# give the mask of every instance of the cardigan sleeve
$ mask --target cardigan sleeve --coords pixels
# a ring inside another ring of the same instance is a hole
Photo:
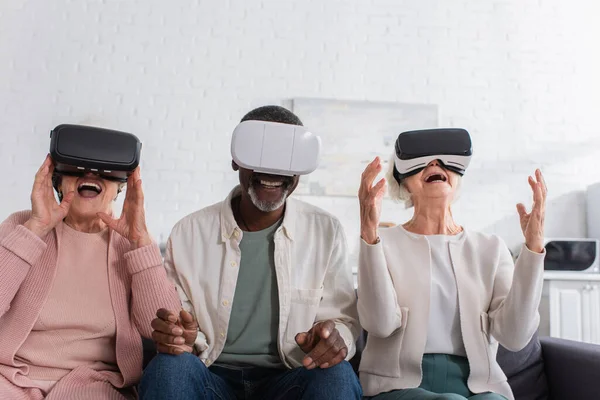
[[[498,238],[500,249],[498,259],[498,264],[494,281],[492,298],[488,312],[490,333],[497,341],[510,351],[518,351],[526,346],[537,329],[539,324],[540,318],[538,310],[541,299],[543,284],[543,261],[546,253],[533,253],[524,244],[515,265],[506,245]]]
[[[158,245],[153,244],[127,252],[125,256],[128,270],[132,278],[132,301],[131,305],[133,321],[143,337],[150,338],[152,333],[151,322],[155,317],[158,309],[163,308],[174,311],[180,310],[181,305],[174,286],[168,279]]]
[[[401,310],[398,304],[396,293],[388,267],[381,241],[374,245],[370,245],[361,239],[359,258],[358,279],[358,311],[360,323],[369,334],[381,338],[385,338],[390,336],[401,327]]]
[[[36,235],[22,225],[28,218],[29,212],[21,212],[10,215],[0,226],[0,316],[4,315],[10,308],[11,303],[26,277],[32,265],[38,261],[42,256],[47,247],[46,243]]]

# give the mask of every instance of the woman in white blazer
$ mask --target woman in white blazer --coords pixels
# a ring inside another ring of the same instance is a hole
[[[515,266],[508,249],[499,237],[467,230],[455,222],[452,216],[451,205],[460,185],[461,175],[448,169],[438,160],[430,161],[420,172],[399,180],[394,172],[395,164],[391,162],[387,178],[372,185],[383,166],[377,157],[364,171],[359,192],[361,220],[361,242],[358,279],[358,310],[361,324],[369,334],[359,370],[365,396],[378,400],[437,399],[515,399],[506,378],[496,360],[498,342],[509,350],[518,351],[527,344],[537,329],[539,321],[538,307],[541,297],[543,278],[543,233],[546,186],[539,170],[529,179],[534,201],[532,211],[527,213],[523,204],[516,205],[525,242]],[[414,216],[403,225],[378,230],[382,199],[387,179],[392,197],[414,206]]]

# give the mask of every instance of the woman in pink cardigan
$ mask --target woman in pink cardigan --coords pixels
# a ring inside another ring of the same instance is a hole
[[[136,398],[135,386],[142,374],[142,344],[140,336],[151,337],[151,321],[159,308],[180,309],[180,303],[176,291],[167,278],[159,249],[152,241],[146,228],[139,168],[129,177],[122,215],[119,219],[112,219],[112,203],[120,191],[122,184],[90,174],[80,177],[55,175],[54,186],[52,160],[48,156],[36,174],[31,196],[32,210],[15,213],[0,225],[0,399],[123,399]],[[54,188],[58,191],[59,204],[54,197]]]

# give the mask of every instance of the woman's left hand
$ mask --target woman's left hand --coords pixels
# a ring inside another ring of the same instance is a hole
[[[106,213],[98,213],[98,216],[112,229],[130,241],[135,248],[140,248],[153,243],[147,230],[145,217],[144,202],[144,196],[142,188],[142,183],[140,175],[140,169],[138,166],[128,178],[127,183],[126,194],[121,215],[119,219],[114,219]]]
[[[547,188],[541,172],[538,168],[535,172],[535,179],[529,175],[528,180],[533,192],[533,204],[531,213],[527,213],[525,206],[521,203],[517,204],[517,210],[519,214],[521,227],[525,238],[525,243],[529,250],[540,253],[544,250],[544,228],[545,204],[547,192]]]

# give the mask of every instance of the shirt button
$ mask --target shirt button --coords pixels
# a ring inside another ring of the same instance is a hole
[[[224,332],[221,332],[220,335],[221,337],[225,337],[225,336]]]
[[[210,359],[205,359],[207,360],[204,360],[205,365],[209,365],[211,363]]]
[[[238,264],[234,261],[232,261],[231,264],[232,267],[236,267],[237,265]]]
[[[236,230],[234,233],[234,235],[237,239],[238,238],[240,234],[239,231]]]
[[[230,303],[226,300],[225,300],[221,303],[225,306],[226,306]]]

